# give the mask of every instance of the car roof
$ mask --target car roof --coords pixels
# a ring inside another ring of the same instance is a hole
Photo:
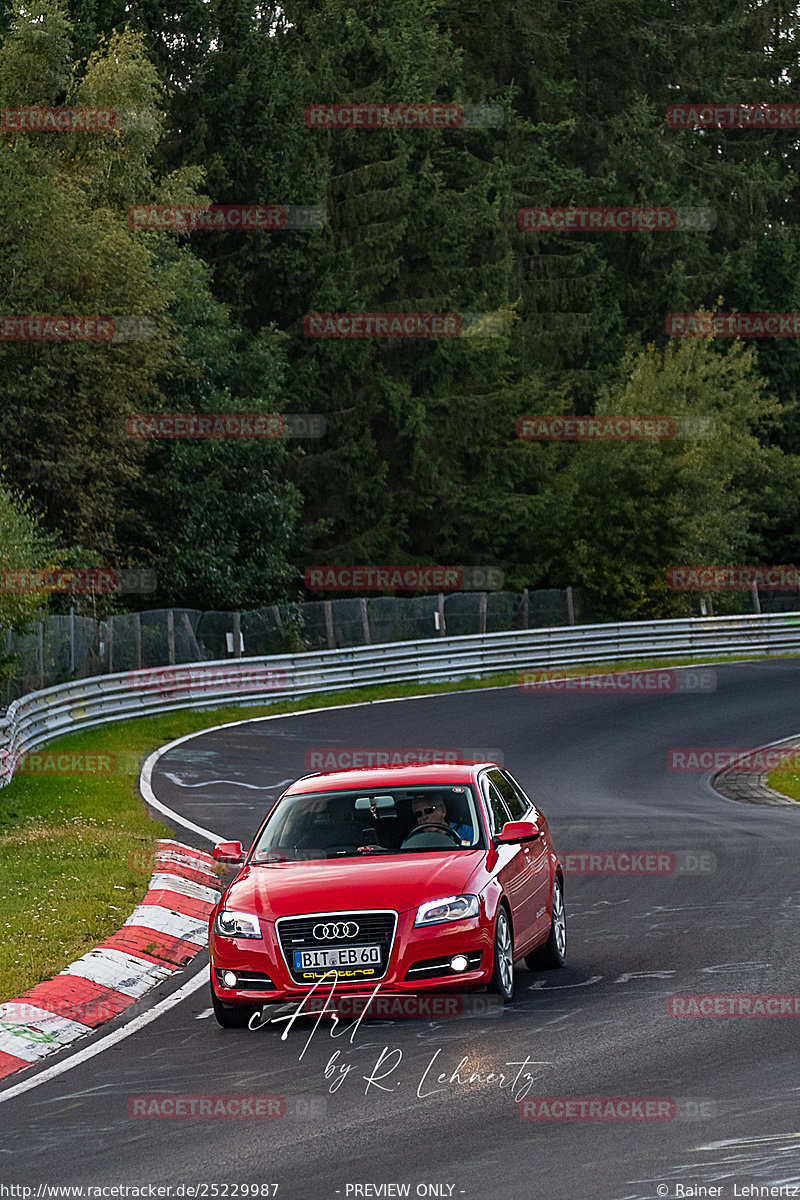
[[[310,792],[363,788],[369,791],[379,787],[408,787],[431,785],[465,784],[474,781],[479,773],[488,767],[499,767],[498,763],[487,760],[479,763],[414,763],[403,765],[385,765],[317,773],[302,777],[290,785],[283,794],[287,795],[306,794]]]

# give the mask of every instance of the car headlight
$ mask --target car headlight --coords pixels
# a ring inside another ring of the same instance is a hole
[[[228,937],[253,938],[261,938],[262,935],[258,918],[255,914],[231,910],[221,910],[217,915],[214,926],[215,933]]]
[[[418,908],[414,923],[415,926],[427,926],[479,916],[479,904],[477,895],[465,894],[427,902]]]

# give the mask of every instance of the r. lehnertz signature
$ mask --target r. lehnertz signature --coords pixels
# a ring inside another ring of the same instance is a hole
[[[533,1060],[527,1055],[525,1059],[503,1063],[505,1068],[517,1068],[516,1073],[492,1070],[485,1072],[469,1070],[469,1056],[465,1054],[452,1072],[442,1071],[437,1060],[442,1052],[440,1047],[432,1055],[417,1083],[416,1094],[421,1100],[442,1091],[448,1086],[467,1087],[486,1085],[509,1090],[515,1101],[525,1099],[535,1081],[535,1074],[530,1068],[537,1066],[553,1066],[551,1062]],[[338,1038],[350,1032],[349,1042],[353,1045],[356,1032],[380,988],[378,983],[356,1020],[337,1032],[340,1019],[335,1011],[335,1001],[330,1009],[339,973],[333,969],[314,985],[291,1014],[267,1017],[261,1012],[254,1013],[248,1028],[255,1030],[267,1024],[286,1023],[280,1039],[285,1040],[298,1017],[316,1015],[317,1019],[299,1055],[302,1060],[324,1016],[331,1022],[330,1037]],[[403,1051],[398,1047],[384,1046],[368,1074],[362,1074],[365,1095],[373,1088],[389,1093],[402,1085],[397,1077],[389,1083],[383,1082],[395,1074],[403,1059]],[[339,1090],[355,1069],[354,1064],[340,1061],[341,1052],[336,1049],[326,1064],[324,1074],[330,1084],[328,1091],[332,1093]],[[328,976],[332,976],[330,990],[321,1009],[314,1005],[313,1011],[306,1010],[305,1005]],[[440,1069],[434,1078],[434,1068]]]

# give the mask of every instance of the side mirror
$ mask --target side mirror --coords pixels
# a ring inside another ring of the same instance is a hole
[[[229,841],[217,843],[214,847],[212,853],[212,858],[216,861],[232,864],[239,864],[243,862],[244,858],[244,853],[242,845],[240,841]]]
[[[542,831],[535,823],[528,821],[513,821],[505,824],[500,832],[495,838],[496,844],[509,844],[529,842],[537,839],[542,836]]]

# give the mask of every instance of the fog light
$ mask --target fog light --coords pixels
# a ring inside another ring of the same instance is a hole
[[[450,966],[453,971],[461,972],[467,969],[468,963],[467,957],[461,954],[455,956],[451,959]]]
[[[228,970],[223,972],[222,981],[225,987],[232,989],[236,987],[238,981],[236,973]]]

